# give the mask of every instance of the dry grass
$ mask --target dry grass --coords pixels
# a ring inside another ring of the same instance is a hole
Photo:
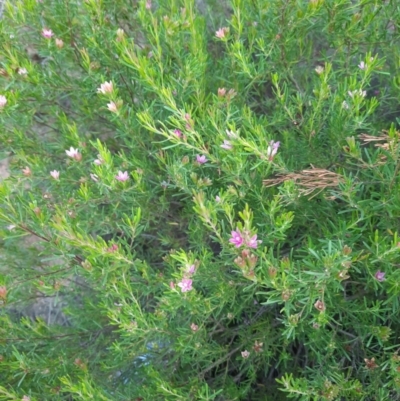
[[[300,188],[299,192],[303,196],[308,196],[312,194],[315,196],[327,188],[337,187],[343,181],[343,177],[341,175],[325,169],[315,168],[313,165],[312,168],[295,173],[296,172],[291,173],[281,174],[274,178],[262,181],[265,186],[269,187],[278,185],[286,181],[291,180],[295,182]]]

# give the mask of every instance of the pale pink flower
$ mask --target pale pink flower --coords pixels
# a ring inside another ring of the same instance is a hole
[[[51,29],[49,29],[43,28],[42,33],[41,33],[43,37],[47,39],[51,39],[52,38],[54,34]]]
[[[62,39],[60,39],[56,38],[55,41],[56,46],[59,50],[60,49],[64,46],[64,43]]]
[[[50,175],[56,180],[58,180],[60,175],[60,172],[56,170],[54,170],[50,172]]]
[[[280,142],[279,141],[275,142],[272,140],[269,145],[267,149],[267,155],[269,159],[269,161],[272,161],[276,154],[277,154],[279,146],[280,146]]]
[[[187,278],[183,278],[178,284],[179,288],[180,287],[182,292],[187,292],[192,290],[193,289],[192,284],[192,279]]]
[[[314,305],[315,308],[321,312],[325,311],[326,309],[325,303],[323,301],[319,300],[317,300]]]
[[[230,242],[233,244],[238,248],[243,245],[244,241],[243,235],[242,234],[238,228],[236,230],[231,232],[231,238],[229,239],[229,243]]]
[[[169,284],[169,285],[171,289],[175,289],[175,283],[171,281]]]
[[[208,161],[205,155],[197,155],[196,158],[197,163],[202,164],[206,163]]]
[[[225,38],[226,34],[229,32],[229,28],[225,27],[218,29],[215,34],[217,38],[221,39]]]
[[[220,196],[217,195],[215,199],[218,204],[219,202],[220,204],[221,200]]]
[[[23,75],[24,76],[28,74],[28,72],[26,68],[18,68],[18,73],[19,75]]]
[[[123,182],[127,181],[129,178],[128,172],[126,170],[125,172],[119,171],[117,176],[114,177],[118,180],[118,181]]]
[[[259,246],[257,245],[263,241],[257,240],[257,233],[250,238],[246,240],[246,246],[256,249]]]
[[[6,106],[7,101],[6,97],[4,95],[0,95],[0,109],[3,108],[4,108],[5,104]]]
[[[31,398],[25,395],[24,395],[22,399],[20,400],[23,401],[30,401],[31,399]]]
[[[218,96],[220,97],[224,97],[226,93],[226,89],[224,88],[218,88]]]
[[[23,170],[22,168],[22,172],[24,176],[31,176],[32,173],[30,168],[27,165]]]
[[[386,273],[385,272],[381,272],[379,269],[375,274],[375,278],[379,281],[381,282],[385,280],[384,276],[385,276]]]
[[[245,350],[246,351],[242,351],[241,354],[244,359],[247,359],[249,357],[250,353],[249,351]]]
[[[107,104],[107,107],[109,111],[116,113],[118,111],[118,107],[116,103],[112,101],[111,102]]]
[[[152,5],[151,0],[147,0],[145,6],[145,7],[147,10],[151,10]]]
[[[95,165],[102,165],[103,161],[100,157],[99,159],[95,159],[94,162]]]
[[[80,161],[82,157],[78,149],[74,149],[73,147],[70,147],[70,149],[65,151],[67,155],[68,156],[75,159],[75,160]]]
[[[199,326],[194,323],[192,323],[190,327],[193,332],[194,332],[198,331],[199,327]]]
[[[97,93],[108,94],[112,93],[113,91],[114,90],[112,81],[108,82],[107,81],[103,83],[102,83],[98,89],[97,88]]]
[[[367,66],[364,61],[361,61],[359,65],[358,66],[361,70],[365,70],[367,67]]]
[[[224,140],[224,142],[221,146],[220,144],[221,148],[228,150],[231,150],[232,149],[232,145],[230,141],[226,140]]]

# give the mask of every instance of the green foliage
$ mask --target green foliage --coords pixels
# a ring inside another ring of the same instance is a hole
[[[400,116],[399,112],[400,68],[400,6],[395,0],[235,0],[228,2],[181,0],[139,1],[117,0],[54,1],[18,0],[5,2],[0,23],[0,154],[10,174],[0,182],[0,400],[261,400],[400,400],[400,286],[398,223],[400,212]]]

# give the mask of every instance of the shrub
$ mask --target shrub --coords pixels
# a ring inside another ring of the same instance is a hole
[[[348,0],[195,2],[188,0],[133,1],[121,0],[50,1],[18,0],[3,3],[0,31],[0,140],[9,175],[0,185],[1,273],[0,277],[1,323],[0,400],[368,400],[399,400],[400,373],[399,266],[398,216],[400,211],[399,154],[399,6],[393,1]]]

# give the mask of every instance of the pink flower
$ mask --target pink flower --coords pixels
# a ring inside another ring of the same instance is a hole
[[[103,162],[101,158],[99,159],[95,159],[94,162],[95,165],[102,165]]]
[[[116,244],[112,244],[112,246],[108,248],[107,247],[107,252],[112,253],[118,251],[118,245]]]
[[[118,107],[116,103],[112,101],[111,102],[107,104],[107,107],[109,111],[116,113],[118,111]]]
[[[147,10],[151,10],[152,5],[151,0],[147,0],[145,6],[145,7]]]
[[[175,135],[179,138],[181,138],[182,134],[182,132],[178,129],[176,129],[173,131]]]
[[[358,66],[361,70],[365,70],[367,66],[364,61],[361,61],[359,65]]]
[[[82,157],[83,156],[79,153],[78,149],[74,149],[73,147],[70,147],[70,149],[65,151],[67,155],[68,156],[75,159],[75,160],[80,161]]]
[[[114,177],[118,180],[118,181],[123,182],[127,181],[129,178],[128,172],[126,170],[125,172],[119,171],[117,176]]]
[[[192,323],[190,327],[193,332],[194,332],[198,331],[199,327],[199,326],[194,323]]]
[[[181,289],[182,292],[187,292],[192,290],[192,279],[184,278],[178,284],[178,285]]]
[[[188,274],[193,275],[195,273],[196,269],[196,265],[194,264],[192,264],[192,265],[188,267],[187,272]]]
[[[220,196],[217,195],[215,199],[216,202],[219,203],[221,202],[221,200]]]
[[[375,278],[379,281],[381,282],[385,280],[384,276],[385,276],[386,273],[385,272],[381,272],[379,269],[375,274]]]
[[[112,81],[108,82],[107,81],[103,83],[102,83],[98,89],[97,88],[97,93],[108,94],[112,93],[113,91],[114,90]]]
[[[246,246],[256,249],[259,246],[257,245],[263,241],[257,241],[257,233],[250,238],[246,240]]]
[[[54,34],[50,29],[43,28],[42,33],[41,33],[43,37],[47,39],[51,39]]]
[[[226,140],[224,140],[224,142],[221,146],[221,148],[228,150],[231,150],[232,149],[232,145],[230,141]]]
[[[196,158],[197,163],[202,164],[206,163],[208,161],[205,155],[199,156],[201,155],[197,155]]]
[[[238,248],[243,245],[244,241],[242,234],[238,228],[236,230],[231,232],[231,238],[229,239],[229,243],[230,242],[233,244]]]
[[[272,140],[269,145],[267,149],[267,155],[269,159],[271,162],[277,153],[278,149],[280,145],[280,142],[275,142]]]
[[[6,106],[7,101],[6,97],[2,95],[0,95],[0,109],[3,108],[4,108],[5,104]]]
[[[171,289],[175,289],[175,283],[171,281],[169,284],[169,285]]]
[[[50,175],[56,180],[58,180],[60,175],[60,172],[56,170],[52,171],[51,170]]]
[[[229,32],[229,28],[225,27],[218,29],[215,34],[217,38],[221,39],[225,38],[226,34]]]
[[[245,350],[246,351],[242,351],[241,354],[244,359],[247,359],[249,357],[250,353],[249,351]]]

